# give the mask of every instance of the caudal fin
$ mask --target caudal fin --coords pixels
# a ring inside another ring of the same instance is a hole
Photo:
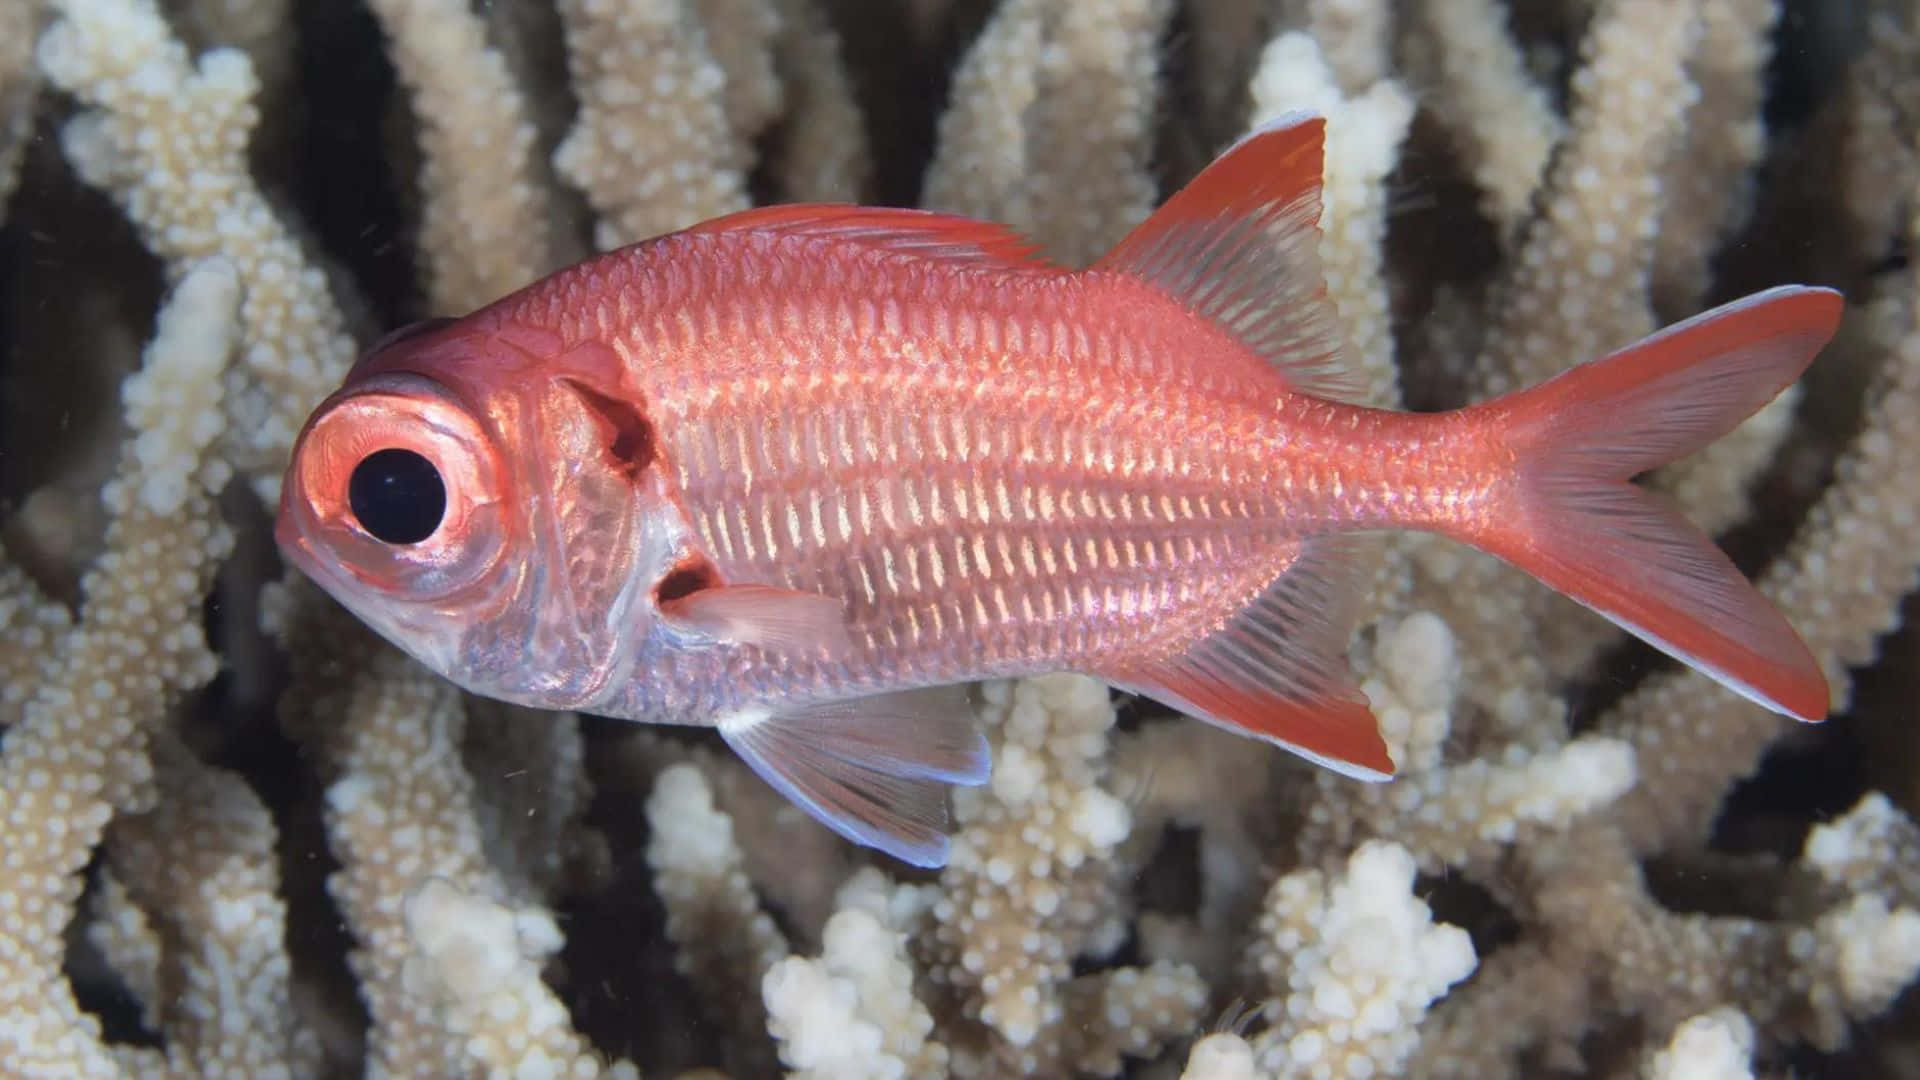
[[[1781,287],[1746,297],[1667,328],[1623,350],[1481,408],[1504,419],[1518,462],[1517,487],[1495,524],[1465,539],[1507,560],[1633,633],[1759,704],[1802,720],[1818,721],[1829,712],[1829,691],[1820,667],[1797,633],[1715,545],[1655,494],[1628,482],[1633,476],[1686,455],[1721,436],[1795,381],[1836,330],[1843,304],[1840,294],[1818,287]]]

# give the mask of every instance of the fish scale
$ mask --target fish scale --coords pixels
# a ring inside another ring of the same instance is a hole
[[[709,533],[703,538],[710,550],[751,552],[751,557],[720,561],[723,574],[759,580],[770,574],[788,574],[798,583],[820,564],[832,564],[876,547],[913,543],[930,534],[949,534],[997,548],[1004,540],[1017,551],[1046,550],[1050,561],[1071,574],[1073,558],[1060,552],[1077,549],[1086,540],[1151,538],[1168,529],[1184,529],[1209,546],[1220,531],[1244,531],[1244,522],[1163,519],[1157,510],[1165,489],[1143,485],[1138,491],[1107,491],[1106,497],[1132,511],[1137,505],[1139,521],[1125,520],[1099,511],[1083,517],[1065,511],[1108,479],[1088,470],[1031,469],[1015,481],[1024,498],[1009,499],[1005,516],[982,477],[1005,467],[1004,463],[985,457],[962,468],[940,460],[901,465],[901,474],[890,477],[849,473],[804,477],[805,490],[785,489],[755,497],[706,491],[697,481],[686,491],[689,503],[723,505],[740,499],[750,523],[742,537]],[[849,536],[818,544],[806,526],[814,505],[851,506]],[[929,562],[929,573],[954,572],[952,587],[965,588],[959,568],[946,565],[966,558],[962,555]],[[1008,579],[1048,580],[1024,570],[1024,562],[1004,568]],[[772,534],[775,544],[750,543],[747,536]],[[711,467],[725,475],[727,463],[718,460]],[[1126,568],[1093,566],[1089,570]]]
[[[1114,489],[1089,448],[1070,461],[1036,463],[1012,485],[1023,495],[994,498],[991,477],[1008,466],[990,443],[977,445],[966,464],[938,452],[894,463],[900,471],[891,475],[861,466],[836,470],[818,467],[830,459],[774,423],[754,445],[775,447],[755,460],[785,481],[748,495],[730,456],[701,452],[734,443],[733,433],[689,427],[678,443],[686,503],[739,511],[696,515],[702,543],[727,579],[768,581],[849,598],[849,623],[865,647],[844,662],[897,673],[900,651],[919,648],[921,635],[961,641],[944,664],[926,664],[921,677],[938,681],[984,665],[1009,671],[1092,658],[1099,649],[1128,649],[1148,631],[1164,638],[1167,628],[1144,625],[1172,594],[1193,598],[1217,574],[1216,563],[1271,549],[1272,526],[1231,518],[1174,520],[1159,511],[1168,496],[1211,507],[1214,493],[1189,482],[1182,491],[1148,479],[1134,489]],[[848,506],[849,531],[820,543],[807,526],[814,505]],[[936,446],[940,420],[927,420],[918,439],[897,428],[889,433],[903,445]],[[823,417],[782,402],[767,402],[771,415]],[[1074,595],[1076,579],[1101,602],[1091,605]],[[1091,515],[1065,512],[1084,498]],[[809,666],[796,664],[793,680],[806,679]],[[784,682],[780,690],[796,694],[804,688]]]
[[[1435,532],[1503,558],[1756,702],[1806,721],[1824,717],[1828,687],[1804,643],[1711,542],[1628,481],[1723,434],[1795,379],[1832,334],[1843,304],[1831,290],[1785,286],[1729,303],[1513,396],[1447,413],[1415,416],[1355,406],[1315,252],[1324,121],[1296,115],[1237,143],[1087,271],[1051,267],[1010,229],[941,214],[847,206],[770,207],[732,215],[569,267],[464,318],[390,335],[307,422],[285,481],[276,535],[288,558],[388,638],[469,690],[532,706],[591,710],[638,721],[710,725],[767,782],[846,837],[926,867],[947,859],[946,786],[985,782],[990,762],[959,683],[1072,668],[1361,779],[1386,779],[1394,762],[1345,660],[1361,585],[1373,575],[1355,534],[1397,527]]]
[[[714,397],[744,406],[720,415],[672,396],[674,383],[650,394],[674,438],[673,459],[688,506],[739,508],[736,514],[696,515],[704,543],[728,579],[765,580],[852,597],[851,624],[924,626],[938,615],[927,594],[954,595],[947,607],[977,611],[967,589],[985,586],[960,566],[973,544],[1048,552],[1048,561],[1076,574],[1074,552],[1086,541],[1119,535],[1128,545],[1175,529],[1196,544],[1188,567],[1176,557],[1130,565],[1090,564],[1100,589],[1150,604],[1171,576],[1203,578],[1232,534],[1250,532],[1248,520],[1178,520],[1157,511],[1172,496],[1210,507],[1220,484],[1202,464],[1180,461],[1172,475],[1135,478],[1133,488],[1118,487],[1115,441],[1145,443],[1166,420],[1162,412],[1146,413],[1134,431],[1096,433],[1080,408],[1056,406],[1064,390],[1035,395],[1031,380],[970,383],[956,371],[1053,368],[1062,374],[1061,386],[1084,384],[1089,373],[1114,366],[1103,355],[1140,355],[1089,333],[1066,335],[983,329],[1001,316],[964,309],[983,290],[976,281],[900,306],[900,332],[943,326],[960,337],[1037,344],[1063,337],[1086,353],[982,360],[949,341],[926,342],[910,365],[883,338],[853,356],[828,356],[835,370],[855,372],[835,396],[825,399],[801,349],[766,334],[770,321],[817,327],[837,340],[836,315],[858,307],[850,299],[865,282],[850,268],[837,290],[812,290],[812,308],[772,321],[730,311],[695,319],[700,325],[758,329],[739,340],[704,340],[699,351],[706,363],[737,376]],[[1006,606],[1051,608],[1053,621],[1105,629],[1053,587],[1057,575],[1004,567]],[[873,574],[889,603],[859,587],[840,591],[824,575],[833,566],[877,564],[881,549],[943,581],[896,580],[905,574]],[[1024,625],[991,660],[1017,661],[1023,651],[1057,664],[1058,627]],[[819,505],[854,506],[851,535],[819,544],[803,525]],[[751,270],[735,280],[695,273],[738,307],[760,303]],[[1094,491],[1128,509],[1125,521],[1103,512],[1075,521],[1064,509]],[[870,438],[849,441],[851,454],[823,446],[820,429],[855,430],[861,417],[879,417]],[[1014,471],[1021,497],[999,514],[983,478]],[[653,349],[633,342],[635,357],[669,352],[686,343],[669,339]],[[1009,421],[1036,400],[1053,414]],[[965,634],[983,635],[992,628],[961,617]],[[953,546],[921,546],[929,534],[950,535]],[[1275,536],[1274,522],[1258,522],[1256,531]],[[703,361],[660,365],[680,372]],[[777,487],[755,480],[769,475],[781,477]]]

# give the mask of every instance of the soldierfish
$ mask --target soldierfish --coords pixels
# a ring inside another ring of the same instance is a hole
[[[844,836],[922,866],[946,861],[946,785],[983,783],[990,765],[959,684],[985,678],[1074,669],[1363,779],[1387,778],[1394,765],[1345,661],[1355,593],[1371,572],[1348,538],[1384,528],[1434,531],[1501,557],[1761,705],[1810,722],[1826,715],[1829,689],[1809,649],[1713,543],[1629,479],[1711,442],[1793,383],[1835,331],[1843,299],[1824,288],[1777,287],[1695,317],[1525,391],[1447,413],[1407,414],[1353,405],[1317,256],[1323,120],[1295,115],[1239,141],[1088,270],[1062,269],[1003,226],[916,210],[814,205],[752,209],[586,260],[464,317],[398,334],[368,353],[305,426],[286,478],[276,535],[291,561],[399,647],[470,691],[532,706],[714,728],[761,776]]]

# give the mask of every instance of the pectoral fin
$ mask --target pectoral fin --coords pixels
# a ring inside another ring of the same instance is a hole
[[[990,771],[986,739],[975,731],[964,687],[955,686],[871,696],[778,711],[758,707],[721,718],[716,727],[725,740],[762,778],[844,837],[920,867],[943,867],[949,851],[947,786],[984,784]]]
[[[659,603],[660,613],[674,629],[719,641],[753,645],[773,651],[816,651],[843,652],[851,646],[842,602],[819,593],[750,584],[707,586]]]

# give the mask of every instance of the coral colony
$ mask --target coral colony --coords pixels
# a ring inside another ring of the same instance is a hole
[[[0,432],[0,1073],[75,1076],[943,1077],[1121,1075],[1165,1078],[1878,1075],[1917,1053],[1911,983],[1920,971],[1920,838],[1910,637],[1890,637],[1918,569],[1920,301],[1903,253],[1920,240],[1920,13],[1868,0],[1783,28],[1775,0],[1155,0],[854,3],[850,0],[369,0],[362,4],[0,0],[0,220],[6,225],[5,420]],[[1635,648],[1611,625],[1462,546],[1410,536],[1386,545],[1349,653],[1399,776],[1365,785],[1066,674],[979,685],[971,693],[994,763],[988,783],[956,792],[948,865],[923,873],[846,843],[782,799],[705,734],[519,709],[464,695],[391,648],[271,556],[267,519],[298,427],[362,351],[402,322],[464,312],[582,256],[768,201],[908,201],[1014,225],[1068,266],[1096,259],[1237,135],[1301,109],[1326,116],[1324,283],[1370,403],[1438,409],[1530,385],[1722,300],[1790,280],[1836,287],[1849,298],[1842,332],[1803,383],[1713,446],[1642,480],[1727,544],[1810,645],[1833,689],[1833,720],[1807,728]],[[395,93],[347,92],[355,78],[386,71]]]

